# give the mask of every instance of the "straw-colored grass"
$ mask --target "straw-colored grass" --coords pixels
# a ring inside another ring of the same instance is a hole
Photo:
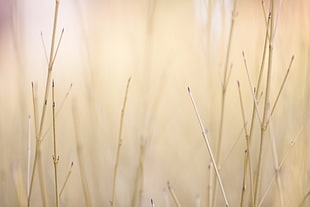
[[[309,65],[310,43],[309,2],[304,0],[288,1],[242,1],[186,0],[177,2],[161,0],[130,0],[122,3],[115,1],[63,1],[59,0],[38,2],[31,0],[11,2],[9,6],[0,2],[0,113],[0,206],[108,206],[121,207],[162,206],[166,207],[181,206],[211,207],[220,206],[284,207],[309,205],[309,128],[310,78]],[[189,84],[188,93],[184,90]]]

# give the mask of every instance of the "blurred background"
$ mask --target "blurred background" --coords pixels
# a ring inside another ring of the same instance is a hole
[[[167,186],[169,180],[182,206],[192,206],[200,202],[202,206],[208,206],[208,194],[210,171],[209,167],[210,159],[187,89],[190,86],[209,138],[212,150],[216,152],[220,126],[222,89],[234,2],[230,0],[131,0],[126,1],[92,0],[60,0],[56,37],[57,42],[64,31],[53,69],[57,113],[56,124],[58,153],[60,157],[59,168],[59,182],[62,187],[72,161],[74,163],[71,175],[59,202],[64,206],[87,206],[84,192],[86,182],[92,206],[109,206],[112,197],[113,173],[116,157],[121,112],[127,80],[131,77],[124,119],[122,141],[116,186],[116,206],[150,206],[151,197],[157,206],[175,206]],[[31,82],[37,87],[38,114],[41,115],[47,72],[47,61],[45,53],[49,54],[54,14],[55,0],[1,0],[0,9],[0,206],[18,206],[21,195],[26,194],[28,171],[28,136],[31,136],[31,168],[34,160],[35,144],[35,134]],[[266,193],[262,206],[281,206],[278,189],[274,178],[275,168],[271,140],[275,141],[279,162],[285,160],[279,172],[282,181],[285,206],[298,206],[309,191],[309,117],[310,73],[309,69],[310,41],[310,2],[305,0],[286,1],[276,0],[277,29],[275,35],[271,83],[271,105],[275,101],[293,54],[294,61],[272,118],[272,128],[268,131],[264,147],[261,197]],[[266,27],[264,12],[269,10],[269,1],[251,0],[237,0],[228,64],[229,81],[227,86],[223,121],[220,172],[230,205],[238,206],[240,202],[243,176],[244,154],[246,146],[237,82],[240,82],[247,128],[251,120],[253,104],[252,94],[242,56],[244,50],[252,82],[256,85],[262,60]],[[52,106],[49,98],[45,124],[43,129],[45,137],[41,144],[44,178],[46,185],[47,202],[50,207],[54,205],[54,184],[52,124]],[[256,119],[252,142],[253,173],[256,172],[259,147],[260,127]],[[31,201],[33,206],[42,206],[40,187],[36,173]],[[217,206],[224,206],[224,200],[218,187]],[[266,85],[266,72],[264,72],[262,88]],[[259,107],[263,112],[263,101],[259,101]]]

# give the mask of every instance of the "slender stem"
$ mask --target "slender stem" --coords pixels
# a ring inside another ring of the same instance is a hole
[[[122,145],[122,137],[123,123],[125,111],[127,100],[128,92],[131,79],[130,77],[127,82],[127,86],[126,88],[125,95],[121,112],[120,124],[118,140],[118,145],[117,149],[116,158],[114,169],[113,178],[112,198],[111,202],[111,206],[114,207],[115,205],[115,199],[116,185],[117,173],[119,161],[121,147]]]
[[[59,194],[59,198],[61,198],[61,196],[68,181],[72,171],[73,163],[72,161],[69,169],[69,170],[67,174],[63,185],[61,189]]]
[[[43,174],[43,170],[41,158],[41,154],[40,147],[45,117],[47,103],[52,74],[53,63],[54,51],[54,46],[57,22],[58,15],[59,1],[60,0],[56,0],[54,18],[53,29],[51,45],[50,57],[48,67],[47,81],[46,82],[45,93],[43,103],[43,107],[40,121],[40,125],[38,125],[36,116],[37,112],[37,108],[35,102],[34,103],[34,115],[35,119],[36,139],[36,149],[31,179],[28,200],[28,207],[30,206],[31,197],[35,171],[38,163],[39,173],[39,179],[42,196],[43,206],[46,206],[47,203],[45,193],[46,192],[45,187]],[[33,99],[35,99],[34,97],[33,95]]]
[[[286,152],[282,159],[282,160],[279,165],[278,170],[279,171],[281,170],[290,153],[295,145],[296,142],[299,137],[303,131],[304,127],[301,127],[299,131],[295,137],[291,142],[291,144],[289,148]],[[272,177],[268,183],[269,183],[266,189],[265,191],[264,189],[264,194],[263,194],[258,206],[260,207],[262,204],[268,193],[271,188],[273,181],[277,174],[275,171]]]
[[[36,136],[36,147],[35,151],[33,167],[32,171],[31,178],[29,186],[29,191],[27,195],[28,197],[27,206],[29,207],[30,205],[30,201],[32,193],[33,183],[36,170],[37,162],[38,158],[37,154],[40,147],[40,142],[38,138],[38,129],[37,112],[37,91],[34,83],[32,81],[32,96],[34,115],[35,132]]]
[[[222,193],[225,201],[225,203],[227,207],[229,206],[225,191],[223,186],[222,182],[215,159],[212,152],[207,135],[205,131],[204,126],[201,119],[197,108],[193,97],[191,91],[189,87],[188,88],[188,92],[194,108],[195,110],[196,115],[200,125],[202,132],[202,134],[204,138],[209,154],[211,158],[214,169],[216,173],[217,179],[221,188]]]
[[[275,170],[277,186],[279,191],[279,195],[281,204],[282,207],[286,206],[285,205],[283,193],[283,188],[282,181],[280,175],[279,161],[277,149],[275,141],[275,138],[273,132],[272,118],[270,116],[269,125],[269,130],[271,141],[272,147],[272,151],[274,160]]]
[[[270,114],[270,98],[271,78],[272,65],[273,55],[273,38],[269,43],[269,51],[268,64],[267,79],[265,97],[264,110],[263,117],[263,121],[261,125],[261,133],[259,151],[259,155],[257,169],[256,183],[254,202],[254,203],[256,207],[259,201],[260,192],[261,180],[262,169],[263,159],[262,160],[263,153],[265,134],[268,127],[268,121]],[[270,32],[270,36],[273,37],[274,16],[274,0],[270,0],[270,13],[271,17]]]
[[[228,84],[229,80],[229,74],[228,69],[230,53],[231,50],[232,36],[234,30],[234,26],[236,14],[236,8],[237,0],[234,1],[234,2],[232,14],[230,29],[228,44],[226,55],[225,64],[224,77],[222,87],[221,107],[220,118],[219,131],[216,154],[217,164],[219,166],[220,166],[221,158],[221,154],[222,136],[223,132],[224,118],[226,94]],[[217,186],[217,182],[214,182],[214,186],[212,196],[212,205],[210,206],[216,206],[215,199],[216,201]]]
[[[207,199],[208,203],[208,207],[211,207],[212,205],[212,197],[213,181],[214,181],[213,177],[214,177],[213,173],[212,160],[210,160],[208,167],[209,172],[209,176],[208,191]]]
[[[269,35],[269,27],[270,23],[271,15],[268,16],[268,20],[266,17],[266,14],[263,2],[262,0],[262,7],[263,9],[266,22],[266,28],[264,44],[260,69],[259,70],[259,75],[256,87],[255,100],[253,97],[253,102],[252,115],[250,127],[249,136],[249,144],[251,147],[251,142],[253,134],[254,128],[255,119],[257,114],[259,114],[257,110],[258,110],[257,104],[259,103],[255,101],[258,101],[260,95],[260,91],[262,80],[265,62],[265,61],[267,54],[267,50],[268,40],[270,40]],[[262,121],[259,117],[260,123],[262,126]],[[254,207],[255,205],[255,194],[254,196]],[[246,162],[250,161],[247,158]],[[252,86],[251,89],[252,90],[253,90]],[[256,193],[254,192],[253,192],[254,194]]]
[[[40,190],[42,198],[42,201],[43,207],[46,207],[47,205],[47,201],[46,186],[44,178],[43,168],[42,157],[41,159],[42,154],[41,152],[40,145],[37,146],[39,146],[37,154],[38,162],[37,168],[38,166],[38,172],[39,182]]]
[[[291,68],[294,58],[294,54],[291,58],[291,60],[288,68],[286,72],[285,76],[283,80],[277,96],[274,104],[273,105],[271,112],[271,116],[272,116],[276,106],[278,102],[279,98],[281,94],[285,84]]]
[[[27,150],[28,154],[27,155],[27,181],[26,192],[27,198],[29,195],[30,185],[30,181],[31,165],[31,117],[32,116],[28,115],[28,145]]]
[[[43,34],[41,31],[41,40],[43,48],[46,61],[46,62],[48,66],[48,61],[47,52],[44,40]]]
[[[46,110],[49,92],[49,90],[51,82],[53,65],[54,50],[55,42],[55,38],[57,22],[58,15],[59,1],[60,0],[56,0],[55,8],[54,23],[52,37],[50,55],[48,67],[48,71],[46,84],[45,91],[43,107],[40,121],[39,134],[39,138],[41,139],[44,123]]]
[[[168,195],[166,190],[164,187],[163,194],[165,206],[166,207],[171,207]]]
[[[256,111],[260,124],[262,124],[262,118],[260,116],[260,112],[257,104],[258,102],[256,97],[255,96],[255,90],[253,86],[251,78],[247,64],[247,62],[244,51],[242,51],[243,60],[244,60],[245,67],[247,74],[248,79],[251,91],[251,94],[253,99],[255,110],[253,111]],[[256,94],[258,94],[257,92]]]
[[[242,188],[241,199],[240,203],[240,207],[243,207],[244,205],[245,200],[246,184],[246,178],[248,177],[246,177],[248,165],[247,158],[248,160],[248,152],[249,151],[245,150],[244,166],[243,175]]]
[[[251,154],[251,148],[250,144],[249,135],[246,125],[245,115],[241,92],[239,80],[238,83],[237,81],[238,85],[239,96],[241,108],[242,113],[242,117],[244,125],[245,136],[246,138],[247,150],[245,162],[246,162],[245,167],[247,167],[247,160],[249,164],[250,183],[250,185],[251,205],[254,206],[254,202],[253,187],[254,187],[252,175],[253,175],[252,167]],[[247,174],[247,169],[245,169],[244,172],[244,182],[245,180],[246,180]],[[246,186],[245,187],[245,182],[244,183],[243,188],[244,190]],[[243,189],[242,193],[244,193],[244,191]],[[243,198],[245,197],[243,196],[242,196]],[[243,201],[242,202],[243,204]]]
[[[169,192],[174,201],[176,206],[179,207],[181,207],[181,204],[177,196],[176,195],[174,190],[169,181],[168,180],[167,184]]]
[[[263,53],[261,65],[260,67],[258,80],[256,86],[256,100],[258,100],[260,92],[260,90],[262,79],[264,69],[265,59],[267,54],[266,49],[267,51],[268,37],[268,27],[269,29],[271,15],[268,16],[268,17],[265,36]],[[249,136],[250,141],[251,143],[253,133],[255,120],[256,116],[256,110],[257,108],[254,103],[252,111],[252,116],[250,129]],[[263,6],[263,9],[265,12],[264,8]],[[254,100],[253,100],[254,102],[256,101]]]
[[[59,201],[58,184],[58,169],[59,157],[57,153],[56,133],[56,119],[55,110],[56,106],[55,97],[55,84],[53,79],[52,84],[52,104],[53,102],[52,109],[53,127],[53,136],[54,146],[53,144],[54,151],[53,158],[54,164],[55,182],[55,195],[56,207],[59,207]]]
[[[56,111],[56,119],[58,115],[67,99],[71,91],[72,87],[72,83],[71,83],[67,91],[60,104],[59,103]],[[43,134],[41,140],[42,138],[42,142],[43,141],[52,128],[52,123],[47,124],[49,125],[48,129],[46,129],[46,130]]]

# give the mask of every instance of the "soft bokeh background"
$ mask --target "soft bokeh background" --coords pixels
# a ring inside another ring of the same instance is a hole
[[[206,0],[156,0],[102,1],[98,0],[78,1],[60,1],[57,35],[59,39],[62,27],[65,30],[54,66],[53,77],[56,83],[56,102],[65,101],[57,116],[58,151],[60,155],[59,174],[61,186],[71,163],[75,162],[72,173],[61,199],[62,206],[85,206],[76,144],[80,141],[82,158],[93,206],[108,206],[111,199],[113,172],[118,141],[120,115],[127,79],[132,77],[125,114],[123,136],[116,191],[116,206],[132,206],[136,187],[143,179],[141,206],[148,206],[152,197],[157,206],[165,206],[165,195],[170,199],[166,182],[170,181],[183,206],[193,206],[199,196],[202,206],[207,206],[207,193],[209,181],[209,156],[186,88],[190,86],[209,136],[212,147],[215,151],[219,127],[221,92],[233,2],[229,0],[222,1]],[[0,206],[18,206],[17,192],[24,192],[26,187],[16,187],[22,184],[26,186],[27,174],[27,140],[30,116],[30,131],[32,139],[32,159],[33,163],[35,143],[31,86],[32,80],[38,86],[39,112],[41,112],[47,71],[47,65],[40,33],[42,33],[47,52],[49,52],[55,2],[51,0],[1,0],[0,9]],[[271,102],[274,102],[292,55],[296,57],[272,120],[279,159],[283,159],[289,150],[288,158],[281,170],[286,206],[297,206],[309,189],[309,92],[310,82],[309,60],[310,50],[310,3],[305,0],[290,1],[276,1],[276,9],[281,5],[277,30],[275,38],[271,93]],[[265,24],[261,1],[238,0],[229,64],[233,64],[227,95],[224,118],[221,173],[231,206],[239,206],[242,184],[244,152],[246,145],[242,129],[243,125],[236,81],[240,80],[245,107],[246,119],[250,122],[252,106],[251,94],[241,53],[245,52],[253,83],[257,81],[264,42]],[[44,170],[49,206],[54,204],[54,178],[52,156],[52,131],[48,132],[42,144]],[[270,135],[265,144],[262,191],[265,191],[274,173]],[[274,180],[263,206],[279,206],[278,192]],[[256,169],[259,140],[259,126],[256,124],[253,142],[253,162]],[[40,187],[36,176],[32,201],[33,206],[41,206]],[[51,125],[51,107],[49,103],[45,130]],[[224,202],[219,190],[217,197],[217,206],[223,206]],[[143,174],[137,175],[139,163],[143,163]],[[269,1],[265,1],[265,6],[268,11]],[[64,100],[69,89],[69,95]]]

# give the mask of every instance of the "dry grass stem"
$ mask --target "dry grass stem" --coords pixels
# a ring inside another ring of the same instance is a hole
[[[58,172],[59,154],[58,156],[57,151],[56,126],[56,114],[55,110],[56,106],[55,97],[55,84],[53,79],[52,84],[52,110],[53,128],[53,139],[54,143],[53,147],[54,151],[53,158],[54,167],[55,183],[55,202],[56,202],[55,206],[58,207],[59,207],[59,201],[58,184]]]
[[[114,169],[113,178],[112,195],[111,206],[114,207],[115,205],[115,199],[116,185],[117,173],[119,161],[121,147],[122,145],[122,137],[123,123],[125,111],[127,100],[128,93],[129,87],[131,80],[131,78],[129,78],[127,82],[127,85],[124,98],[123,105],[121,111],[120,123],[118,141],[118,145],[117,149],[116,158]]]
[[[38,167],[39,179],[41,191],[42,196],[43,206],[47,206],[46,192],[43,174],[43,170],[41,158],[41,151],[40,147],[42,139],[42,134],[44,123],[47,104],[50,85],[51,83],[52,71],[53,65],[55,38],[57,23],[58,14],[59,6],[59,0],[56,0],[55,5],[55,9],[53,27],[50,56],[48,66],[48,71],[46,84],[43,103],[43,107],[39,127],[38,126],[36,118],[35,118],[36,140],[36,148],[33,168],[32,172],[31,181],[28,199],[28,207],[30,206],[30,202],[32,193],[33,182],[36,168],[38,162]],[[37,107],[34,100],[33,106],[34,104],[34,117],[37,117],[36,116],[37,111]],[[35,99],[34,96],[33,94],[33,99]]]
[[[246,168],[249,167],[250,185],[250,195],[251,205],[254,206],[254,198],[253,191],[254,193],[253,174],[252,165],[251,154],[252,152],[249,138],[249,134],[247,128],[243,103],[241,91],[240,87],[240,83],[238,80],[237,85],[238,83],[238,88],[240,103],[241,107],[242,117],[244,125],[244,129],[247,147],[245,161],[245,166]],[[244,195],[246,187],[247,169],[244,169],[244,176],[242,192],[242,198],[241,203],[243,207],[244,199]],[[249,163],[249,166],[246,164]]]
[[[59,194],[59,198],[61,198],[62,195],[66,185],[69,179],[72,172],[73,162],[71,162],[70,167],[68,171],[63,185],[61,189]]]
[[[32,116],[28,115],[28,136],[27,140],[28,138],[27,154],[27,181],[26,188],[27,198],[29,195],[30,181],[31,165],[31,117]]]
[[[169,199],[168,194],[165,188],[164,188],[163,192],[163,196],[165,205],[165,207],[171,207]]]
[[[175,193],[174,189],[171,185],[169,181],[168,180],[167,185],[168,189],[170,194],[172,198],[175,203],[175,204],[177,207],[181,207],[181,204],[178,198]]]
[[[145,141],[142,137],[141,141],[139,159],[139,167],[138,165],[135,181],[134,193],[133,195],[132,202],[131,206],[140,206],[141,204],[142,195],[143,191],[144,179],[144,164],[146,145],[146,139]]]
[[[207,135],[205,131],[204,126],[201,119],[197,108],[193,97],[191,91],[189,87],[188,86],[188,91],[191,100],[197,117],[200,125],[205,142],[211,159],[212,161],[213,166],[216,173],[217,179],[221,188],[222,193],[225,201],[226,206],[229,206],[225,191],[223,186],[222,182],[215,159],[212,152]],[[215,183],[214,184],[215,186]]]
[[[300,136],[304,128],[303,126],[299,131],[295,137],[291,142],[291,144],[289,148],[286,152],[282,159],[282,161],[280,163],[277,171],[275,171],[272,177],[268,183],[269,183],[265,190],[263,191],[264,193],[261,198],[258,207],[262,206],[263,202],[265,199],[268,193],[271,188],[271,186],[273,182],[277,175],[277,172],[281,171],[282,168],[284,164],[289,156],[290,153],[295,146],[295,144],[297,140]]]
[[[227,87],[229,82],[229,78],[228,74],[230,74],[230,72],[228,72],[228,68],[230,55],[232,39],[234,29],[235,19],[237,14],[236,12],[236,8],[237,0],[235,0],[234,3],[232,13],[230,29],[229,35],[228,44],[225,61],[225,65],[223,82],[222,86],[221,105],[220,119],[219,128],[219,133],[217,142],[216,157],[217,161],[217,165],[220,166],[221,160],[221,151],[222,139],[224,120],[225,106]],[[212,195],[212,203],[211,207],[216,206],[217,183],[216,181],[215,183],[215,176],[214,178],[214,185]]]
[[[291,60],[289,66],[287,70],[284,78],[281,85],[278,93],[274,104],[273,105],[271,112],[271,116],[272,116],[275,109],[277,105],[278,101],[283,89],[287,79],[290,71],[291,69],[292,64],[294,60],[294,54],[291,58]]]
[[[44,39],[43,34],[41,31],[40,35],[41,33],[41,40],[44,53],[44,55],[46,60],[47,66],[48,64],[48,58],[47,51]]]
[[[63,106],[67,99],[70,94],[72,87],[72,83],[71,83],[64,97],[61,102],[57,108],[55,116],[56,116],[56,119]],[[50,131],[52,129],[53,125],[54,124],[50,123],[48,128],[42,136],[42,141],[43,141]]]
[[[254,205],[255,207],[258,205],[260,193],[261,179],[263,160],[262,158],[263,154],[264,143],[267,127],[268,129],[268,121],[270,114],[270,97],[271,79],[271,75],[273,59],[273,40],[272,40],[270,41],[269,42],[269,50],[267,76],[267,80],[265,92],[265,99],[263,116],[263,120],[261,126],[260,146],[259,147],[259,155],[257,167],[257,173],[255,185],[255,190]],[[274,0],[271,0],[270,3],[271,25],[270,23],[270,36],[273,37],[274,15]]]
[[[260,124],[262,124],[262,119],[260,115],[260,112],[258,106],[258,102],[255,96],[255,88],[253,87],[253,83],[251,78],[247,64],[246,56],[245,55],[244,51],[242,51],[243,60],[245,65],[245,67],[247,74],[248,79],[251,91],[251,93],[253,100],[255,108],[254,112],[255,111],[256,111]],[[257,91],[256,93],[258,94]]]
[[[269,124],[269,130],[271,141],[272,146],[272,150],[274,161],[275,168],[276,180],[277,186],[278,188],[281,205],[282,207],[286,206],[284,200],[283,190],[283,186],[282,181],[280,175],[279,160],[278,155],[274,133],[273,132],[272,117],[270,117]]]

